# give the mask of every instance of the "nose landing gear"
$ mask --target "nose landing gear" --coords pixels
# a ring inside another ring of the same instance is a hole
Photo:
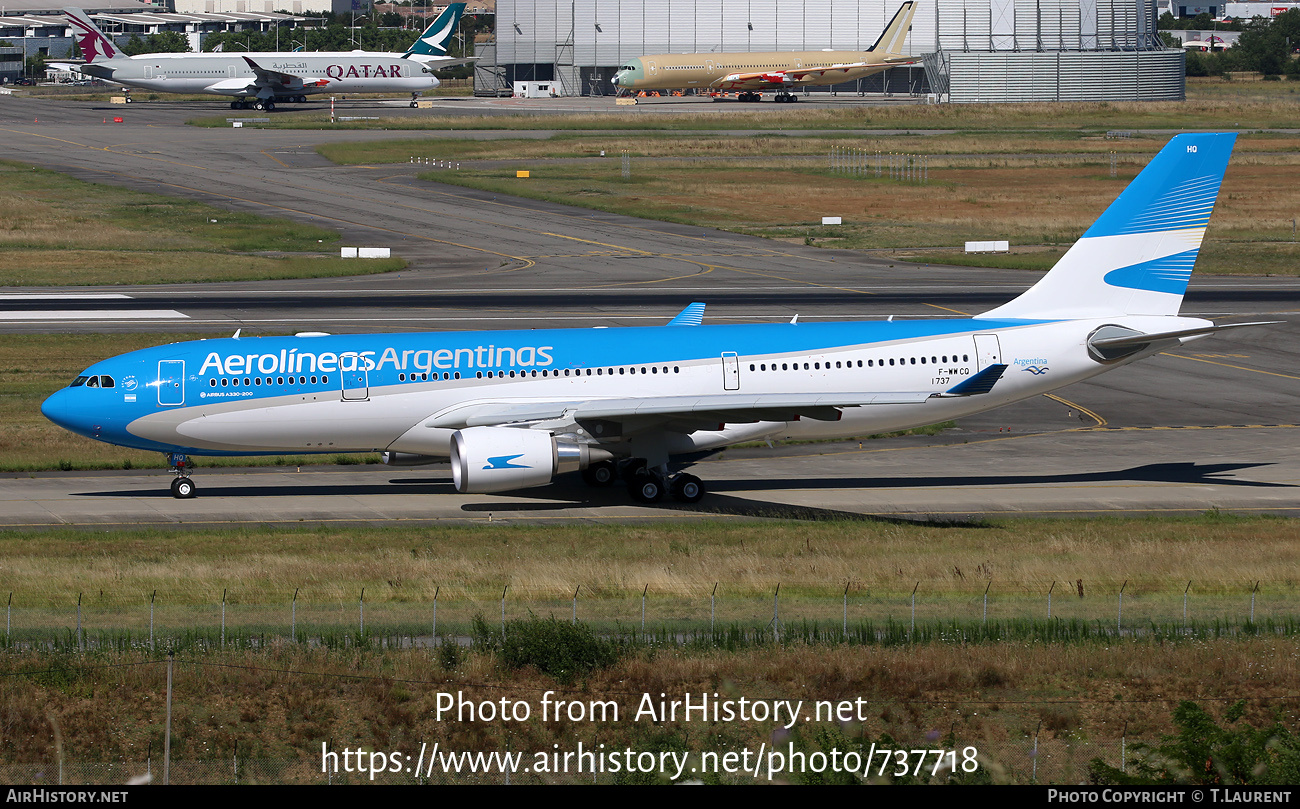
[[[177,453],[169,453],[166,457],[170,468],[176,474],[176,478],[172,481],[170,488],[172,496],[178,499],[189,499],[194,497],[196,492],[196,486],[189,476],[187,471],[193,468],[193,463],[186,455]]]

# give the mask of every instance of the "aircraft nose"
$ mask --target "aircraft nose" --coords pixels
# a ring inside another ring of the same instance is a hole
[[[41,406],[41,413],[49,420],[57,425],[66,429],[72,429],[69,422],[68,389],[64,388],[57,391],[46,399]]]

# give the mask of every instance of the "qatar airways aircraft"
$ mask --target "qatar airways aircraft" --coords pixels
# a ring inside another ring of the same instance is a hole
[[[64,8],[85,63],[73,66],[84,75],[158,92],[215,94],[234,97],[230,108],[273,111],[277,102],[305,102],[308,95],[326,93],[411,92],[413,108],[420,93],[440,85],[433,71],[474,60],[447,56],[447,46],[457,27],[466,4],[454,2],[444,10],[405,53],[351,52],[230,53],[160,53],[125,56],[80,8]]]
[[[94,364],[42,404],[45,416],[73,432],[110,443],[166,453],[175,474],[171,492],[181,498],[194,496],[188,456],[385,451],[385,462],[401,465],[450,460],[455,486],[462,493],[497,492],[546,485],[559,473],[581,471],[592,486],[625,480],[635,500],[654,503],[666,494],[687,503],[701,499],[704,483],[681,469],[684,461],[730,444],[761,439],[844,437],[903,429],[953,419],[1049,392],[1224,329],[1250,324],[1219,325],[1178,313],[1234,143],[1234,134],[1187,134],[1174,137],[1044,278],[1016,299],[973,318],[703,326],[703,303],[692,303],[664,326],[631,328],[292,336],[212,339],[143,349]]]

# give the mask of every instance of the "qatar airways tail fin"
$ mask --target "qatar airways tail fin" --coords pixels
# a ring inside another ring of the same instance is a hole
[[[1234,144],[1235,134],[1177,134],[1151,161],[1087,231],[1037,284],[1015,299],[980,316],[1019,319],[1069,319],[1131,315],[1175,315],[1179,311]]]
[[[126,56],[117,47],[91,20],[80,8],[63,8],[73,30],[75,40],[85,63],[90,64],[100,63]]]

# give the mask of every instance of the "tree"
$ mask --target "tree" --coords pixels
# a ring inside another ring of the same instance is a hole
[[[1129,774],[1095,759],[1089,765],[1090,781],[1095,784],[1167,784],[1186,783],[1212,785],[1280,785],[1300,783],[1300,739],[1278,720],[1258,729],[1244,721],[1245,701],[1239,701],[1225,711],[1225,720],[1229,727],[1220,726],[1202,707],[1185,700],[1174,711],[1173,719],[1177,730],[1156,746],[1134,745],[1136,760]]]
[[[156,34],[151,34],[142,39],[137,35],[133,35],[127,43],[122,46],[123,53],[129,56],[151,53],[184,53],[190,51],[189,42],[184,35],[174,32],[163,32]]]

